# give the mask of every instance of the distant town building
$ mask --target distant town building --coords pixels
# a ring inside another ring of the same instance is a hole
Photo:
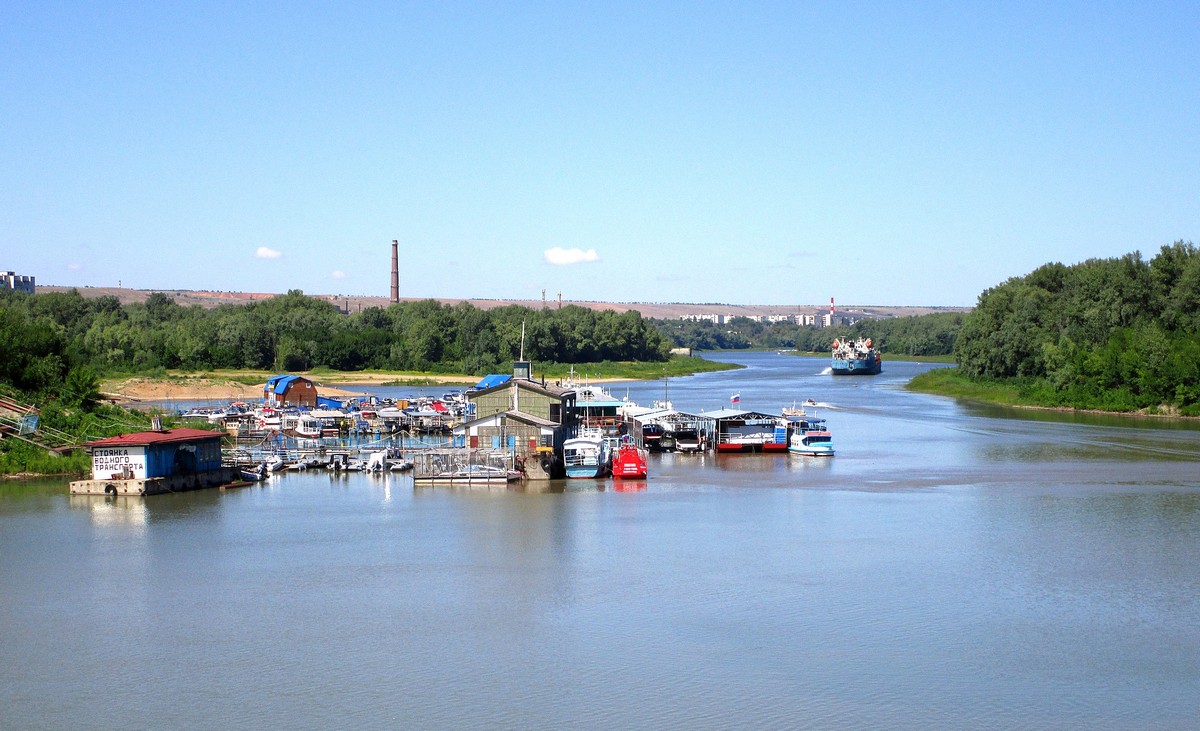
[[[726,324],[729,319],[733,316],[717,314],[686,314],[679,317],[682,320],[699,322],[704,321],[719,325]]]
[[[30,294],[35,294],[35,277],[31,276],[23,276],[11,271],[0,272],[0,286],[10,289],[26,292]]]

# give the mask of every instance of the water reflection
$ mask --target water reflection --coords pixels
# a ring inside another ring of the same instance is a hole
[[[149,521],[150,513],[146,499],[141,497],[86,495],[69,495],[68,500],[70,507],[87,511],[91,522],[98,527],[110,528],[117,527],[131,527],[137,529],[136,533],[141,533]]]

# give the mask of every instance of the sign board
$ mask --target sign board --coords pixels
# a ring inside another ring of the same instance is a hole
[[[93,480],[146,478],[146,455],[144,446],[128,447],[96,448],[92,450],[93,473]]]

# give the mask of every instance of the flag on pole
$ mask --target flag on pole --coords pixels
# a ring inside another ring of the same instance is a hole
[[[740,403],[740,393],[736,393],[730,396],[730,404],[736,404]]]

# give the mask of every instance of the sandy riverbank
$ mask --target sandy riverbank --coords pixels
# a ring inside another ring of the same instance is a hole
[[[100,392],[116,403],[134,403],[146,401],[257,401],[262,398],[265,382],[252,385],[233,380],[195,376],[180,376],[163,378],[138,377],[109,380],[101,384]],[[340,398],[364,395],[356,386],[402,385],[441,385],[458,388],[473,385],[479,381],[477,376],[453,375],[424,376],[409,374],[348,373],[326,378],[314,378],[320,395]],[[588,379],[589,383],[614,383],[634,379],[618,378]],[[557,380],[546,379],[549,384]]]
[[[195,377],[174,379],[130,378],[104,382],[100,389],[105,396],[119,403],[133,403],[145,401],[239,401],[256,401],[262,398],[265,384],[250,385],[228,380]],[[359,396],[360,392],[318,383],[318,391],[321,395],[336,397]]]

